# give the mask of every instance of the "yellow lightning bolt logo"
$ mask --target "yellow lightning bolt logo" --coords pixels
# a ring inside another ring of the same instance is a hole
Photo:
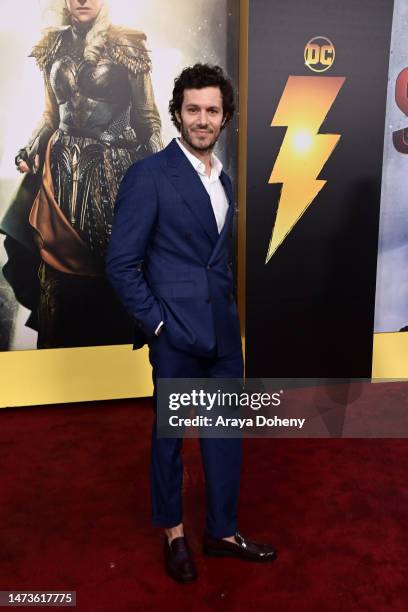
[[[317,134],[318,130],[324,121],[346,78],[339,77],[290,76],[287,82],[278,106],[270,126],[287,126],[287,130],[268,183],[283,183],[275,223],[266,258],[266,264],[319,193],[327,181],[316,178],[333,151],[340,138],[340,134]]]

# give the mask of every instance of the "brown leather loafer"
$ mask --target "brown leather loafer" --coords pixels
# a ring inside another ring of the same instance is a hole
[[[185,537],[178,537],[173,539],[169,545],[167,537],[164,538],[164,553],[165,567],[168,575],[178,582],[185,583],[191,582],[197,579],[197,573],[188,544]]]
[[[277,559],[277,552],[269,545],[253,542],[245,538],[237,531],[235,535],[236,544],[223,539],[214,538],[208,534],[204,534],[203,551],[206,555],[213,556],[231,556],[250,561],[261,562],[268,562]]]

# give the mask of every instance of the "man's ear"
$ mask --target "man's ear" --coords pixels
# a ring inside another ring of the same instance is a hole
[[[177,111],[175,111],[175,116],[179,124],[181,124],[181,117],[179,112]]]

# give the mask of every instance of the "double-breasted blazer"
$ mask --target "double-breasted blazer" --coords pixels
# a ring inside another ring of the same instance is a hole
[[[220,176],[229,204],[223,228],[219,235],[209,196],[197,173],[174,139],[165,149],[136,163],[129,168],[121,184],[116,201],[112,232],[107,258],[107,275],[127,310],[135,318],[135,349],[154,339],[154,333],[161,320],[165,323],[162,331],[174,347],[194,355],[205,356],[213,353],[215,347],[220,357],[241,348],[239,320],[233,292],[233,274],[231,258],[233,220],[235,209],[230,178],[222,171]]]

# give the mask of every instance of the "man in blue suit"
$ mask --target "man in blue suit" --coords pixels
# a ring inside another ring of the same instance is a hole
[[[234,207],[231,181],[212,151],[221,131],[234,114],[233,87],[219,67],[197,64],[184,70],[176,80],[169,108],[173,121],[180,133],[164,150],[134,164],[123,179],[118,195],[107,262],[107,274],[127,310],[136,320],[135,349],[148,342],[153,374],[155,405],[157,378],[241,378],[244,373],[239,320],[233,293],[233,276],[230,258]],[[241,457],[241,440],[236,438],[225,439],[201,438],[200,442],[207,492],[207,518],[203,549],[207,555],[233,556],[256,561],[268,561],[276,558],[276,552],[269,546],[252,542],[237,531],[237,511]],[[152,439],[151,471],[153,522],[165,529],[164,553],[166,570],[176,581],[187,582],[194,580],[197,574],[183,530],[181,493],[182,483],[181,439],[158,438],[155,421]]]

